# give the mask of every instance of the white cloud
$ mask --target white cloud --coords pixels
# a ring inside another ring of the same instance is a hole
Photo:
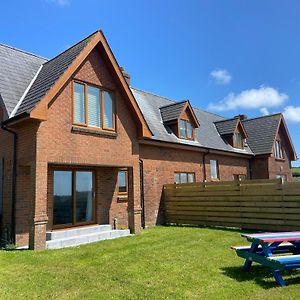
[[[225,85],[230,83],[232,78],[231,74],[226,70],[224,69],[214,69],[210,74],[215,80],[217,84],[221,84]]]
[[[267,108],[266,107],[262,107],[261,109],[260,107],[260,112],[265,116],[270,114]]]
[[[283,113],[286,120],[297,123],[300,122],[300,106],[297,107],[293,106],[286,106]]]
[[[259,109],[264,108],[277,107],[281,105],[288,99],[288,95],[281,93],[275,89],[271,87],[265,86],[261,86],[257,89],[253,89],[245,90],[238,94],[231,93],[221,101],[217,103],[212,103],[209,105],[209,109],[219,111],[225,111],[237,109],[241,108],[244,109]]]
[[[71,0],[46,0],[47,3],[52,3],[56,4],[60,6],[67,6],[71,4],[71,2],[70,2]]]

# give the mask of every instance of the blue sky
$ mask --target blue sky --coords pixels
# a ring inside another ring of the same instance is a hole
[[[299,137],[300,123],[300,22],[299,14],[300,2],[296,0],[283,1],[273,0],[232,1],[154,0],[125,1],[59,0],[6,1],[1,4],[0,33],[0,42],[50,58],[57,54],[99,28],[103,30],[118,61],[131,75],[133,86],[177,100],[189,99],[194,106],[206,109],[228,117],[244,112],[250,117],[283,111],[297,151],[300,156],[300,141]]]

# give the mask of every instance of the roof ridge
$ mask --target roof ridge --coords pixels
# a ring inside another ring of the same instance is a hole
[[[179,101],[173,100],[164,96],[161,96],[152,92],[147,91],[137,88],[131,86],[130,88],[135,90],[149,94],[157,97],[162,98],[171,102],[176,103]]]
[[[161,106],[158,108],[160,109],[168,107],[175,105],[182,104],[183,103],[190,102],[187,100],[181,100],[183,101],[176,102]]]
[[[48,61],[48,59],[39,55],[35,54],[25,50],[14,47],[6,44],[0,43],[0,47],[1,46],[12,49],[13,50],[24,53],[25,54],[33,56],[39,58],[43,59],[47,61]]]
[[[256,117],[243,120],[242,122],[245,122],[258,119],[264,118],[273,117],[277,115],[282,115],[282,113],[276,113],[272,114],[263,116]]]
[[[86,40],[101,30],[98,30],[94,32],[86,37],[82,39],[78,42],[69,47],[55,56],[49,60],[44,63],[45,64],[46,64],[52,61],[64,53],[68,51],[76,46],[82,42]]]
[[[226,122],[227,121],[236,120],[240,119],[237,117],[234,117],[230,118],[222,120],[214,121],[214,123]]]

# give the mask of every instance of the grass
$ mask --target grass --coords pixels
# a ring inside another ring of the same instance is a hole
[[[36,251],[0,251],[0,299],[7,299],[271,299],[299,299],[300,289],[300,271],[290,271],[283,274],[288,285],[285,289],[277,286],[269,269],[254,265],[251,271],[246,273],[241,271],[243,261],[235,255],[234,251],[230,250],[230,246],[246,243],[240,236],[240,231],[227,229],[215,229],[192,227],[158,227],[144,231],[141,235],[87,245],[79,247],[60,250]]]

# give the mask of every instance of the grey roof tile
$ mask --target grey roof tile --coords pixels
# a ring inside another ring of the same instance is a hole
[[[173,103],[163,106],[159,108],[161,113],[162,119],[164,123],[167,123],[178,119],[187,101],[180,101],[182,102]]]
[[[68,68],[74,60],[81,52],[89,42],[95,33],[94,33],[73,46],[52,59],[43,64],[43,66],[36,79],[26,95],[20,106],[17,111],[16,115],[24,113],[29,113],[36,105],[43,96],[45,96],[50,89],[60,77]]]
[[[0,93],[6,108],[8,116],[12,111],[18,102],[35,75],[41,65],[42,64],[47,61],[46,59],[24,51],[11,47],[6,45],[0,44]]]
[[[273,148],[273,144],[276,136],[278,126],[281,119],[281,114],[273,114],[275,115],[270,115],[257,118],[249,119],[242,121],[246,131],[248,135],[247,142],[251,149],[254,153],[256,155],[264,154],[268,154],[272,153]]]
[[[215,149],[223,151],[254,155],[249,147],[247,147],[243,150],[234,148],[223,139],[218,132],[214,122],[225,120],[223,117],[198,109],[193,108],[196,116],[200,124],[200,127],[195,129],[196,138],[195,141],[191,141],[180,139],[172,132],[168,126],[164,124],[160,112],[160,107],[172,104],[176,104],[176,102],[172,100],[150,93],[135,88],[131,88],[133,94],[139,106],[150,129],[154,135],[151,139],[155,140],[162,141],[208,148],[211,149]]]
[[[236,127],[239,120],[238,118],[231,118],[233,119],[228,119],[215,122],[215,125],[220,135],[229,135],[234,133]]]

